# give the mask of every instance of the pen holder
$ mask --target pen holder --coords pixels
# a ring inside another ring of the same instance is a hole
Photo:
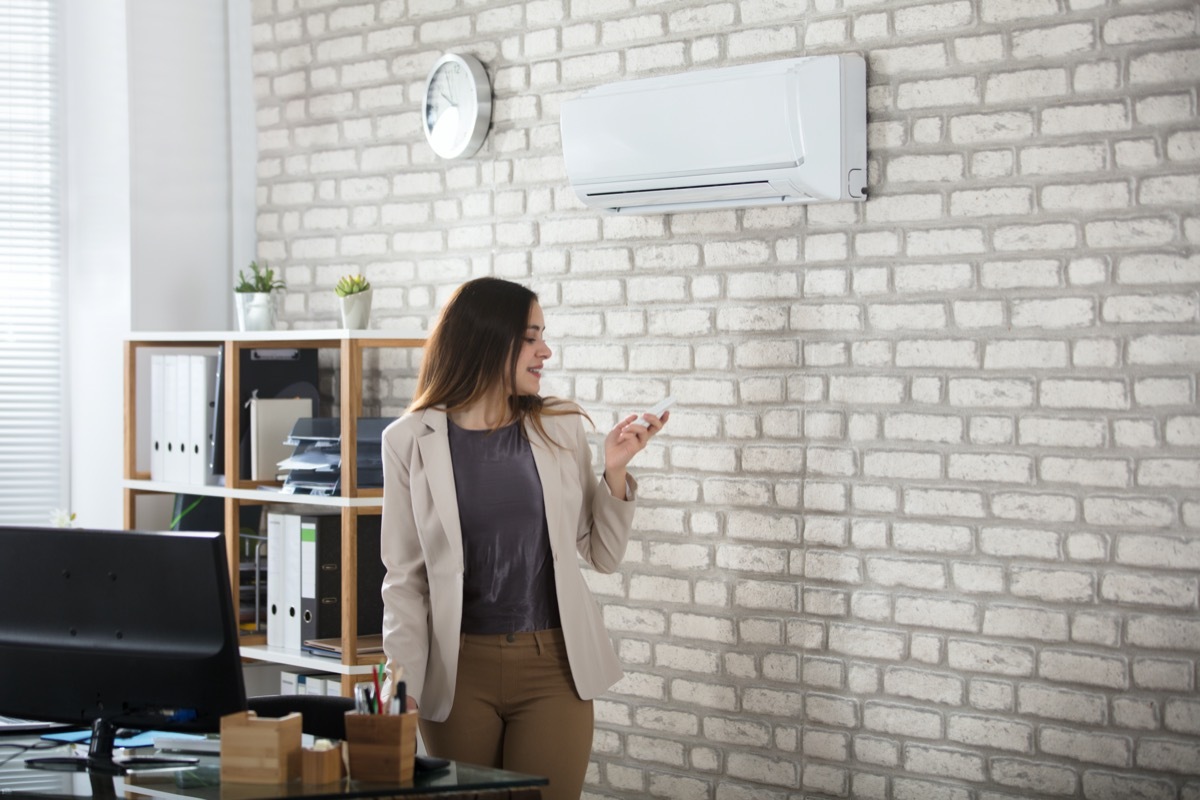
[[[346,712],[345,723],[349,761],[349,773],[351,778],[358,781],[397,783],[404,783],[412,781],[416,751],[417,713],[371,715],[353,712]]]
[[[301,776],[303,784],[326,784],[341,780],[345,774],[342,745],[338,743],[327,749],[307,748],[303,749],[301,757]]]
[[[221,754],[220,776],[222,783],[284,784],[300,776],[301,759],[302,717],[298,712],[279,718],[259,718],[252,710],[228,715],[220,718]]]

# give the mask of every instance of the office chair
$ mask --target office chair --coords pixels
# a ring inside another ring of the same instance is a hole
[[[344,714],[355,707],[352,698],[337,696],[313,695],[267,695],[247,698],[247,708],[261,717],[278,718],[294,712],[302,713],[302,732],[319,738],[338,739],[345,739]]]

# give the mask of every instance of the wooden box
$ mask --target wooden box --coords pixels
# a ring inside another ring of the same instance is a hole
[[[412,781],[416,751],[417,713],[372,715],[348,712],[345,717],[345,723],[349,761],[350,779],[361,781],[393,783],[407,783]]]
[[[233,713],[222,718],[220,726],[221,739],[220,780],[224,783],[284,784],[300,777],[301,759],[302,717],[298,712],[279,718],[260,718],[252,711]]]
[[[305,748],[302,752],[301,759],[301,776],[303,784],[324,784],[340,781],[345,775],[343,759],[343,748],[340,742],[328,749]]]

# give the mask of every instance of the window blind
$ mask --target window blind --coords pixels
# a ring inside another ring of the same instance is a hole
[[[51,510],[65,506],[66,488],[63,359],[65,291],[60,236],[60,104],[58,0],[4,0],[0,5],[0,331],[0,524],[48,524]]]

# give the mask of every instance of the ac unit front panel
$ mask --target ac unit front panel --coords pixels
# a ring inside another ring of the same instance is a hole
[[[752,81],[737,77],[687,81],[677,86],[621,87],[620,91],[596,91],[562,110],[564,148],[577,148],[568,154],[573,184],[646,179],[653,176],[682,176],[795,166],[802,159],[789,132],[788,107],[778,101],[786,92],[786,75],[776,74]],[[750,148],[734,146],[747,141],[753,142]]]
[[[669,208],[734,206],[862,198],[865,185],[865,63],[859,55],[807,57],[630,81],[598,87],[563,103],[561,122],[565,162],[571,184],[586,205],[633,214]]]

